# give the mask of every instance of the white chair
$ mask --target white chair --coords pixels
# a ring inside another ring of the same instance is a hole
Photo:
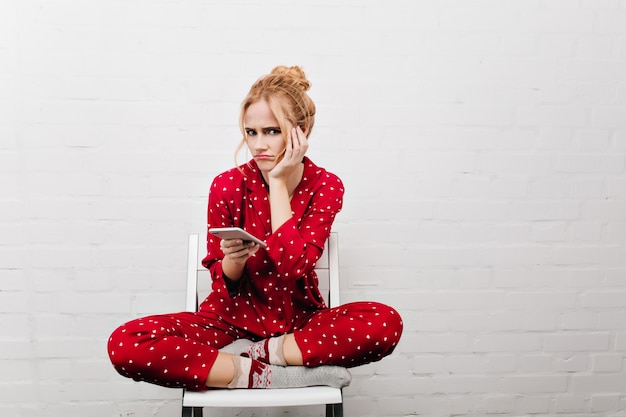
[[[326,417],[343,417],[342,389],[326,386],[314,386],[314,387],[280,389],[213,389],[202,392],[183,390],[182,407],[182,417],[202,417],[204,408],[218,407],[222,408],[302,406],[309,405],[326,405]],[[328,294],[326,301],[331,308],[340,305],[339,293],[338,250],[337,233],[333,232],[328,240],[322,257],[316,265],[316,271],[318,275],[322,294]],[[186,311],[197,311],[199,295],[198,281],[210,286],[211,279],[208,271],[199,265],[199,238],[197,234],[191,234],[189,240],[186,303]],[[207,278],[202,280],[197,279],[203,275]]]

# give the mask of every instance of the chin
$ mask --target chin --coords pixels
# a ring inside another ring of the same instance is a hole
[[[276,165],[274,161],[256,161],[257,163],[257,165],[260,171],[264,172],[268,172],[273,169]]]

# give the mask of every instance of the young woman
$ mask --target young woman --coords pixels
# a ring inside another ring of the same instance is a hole
[[[208,233],[207,254],[201,263],[212,272],[212,291],[196,313],[186,312],[146,317],[126,323],[114,331],[108,342],[109,356],[117,371],[124,376],[165,386],[202,390],[209,387],[248,388],[275,388],[326,385],[341,387],[349,384],[351,376],[347,368],[379,360],[393,351],[401,336],[402,320],[394,308],[375,302],[354,302],[330,309],[325,305],[320,293],[314,267],[321,254],[335,217],[342,207],[343,185],[338,177],[315,164],[307,157],[308,139],[314,126],[315,106],[307,93],[311,85],[300,68],[279,66],[253,84],[242,105],[240,122],[243,138],[237,152],[246,145],[252,157],[249,162],[218,175],[210,187],[208,207],[208,228],[238,226],[265,240],[267,247],[237,239],[222,240]]]

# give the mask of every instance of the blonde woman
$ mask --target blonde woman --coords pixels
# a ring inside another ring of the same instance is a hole
[[[336,215],[342,208],[344,189],[341,180],[334,174],[318,166],[306,156],[315,119],[315,105],[307,93],[311,85],[300,67],[279,66],[253,84],[241,107],[240,124],[243,137],[239,149],[246,146],[253,159],[217,176],[211,185],[208,204],[208,224],[210,228],[237,226],[264,240],[267,247],[238,239],[222,239],[207,233],[207,254],[201,263],[212,272],[212,291],[196,313],[184,312],[139,318],[121,326],[110,336],[108,347],[111,360],[118,372],[124,376],[165,386],[202,390],[209,387],[248,388],[275,388],[326,385],[341,387],[349,384],[351,376],[347,368],[379,360],[393,351],[402,334],[402,319],[392,307],[374,302],[354,302],[330,309],[326,306],[320,293],[314,267],[321,254]]]

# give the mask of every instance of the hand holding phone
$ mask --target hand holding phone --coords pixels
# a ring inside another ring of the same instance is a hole
[[[264,249],[267,246],[265,242],[242,229],[238,227],[228,227],[224,228],[210,228],[208,232],[223,239],[240,239],[244,242],[254,242]]]

